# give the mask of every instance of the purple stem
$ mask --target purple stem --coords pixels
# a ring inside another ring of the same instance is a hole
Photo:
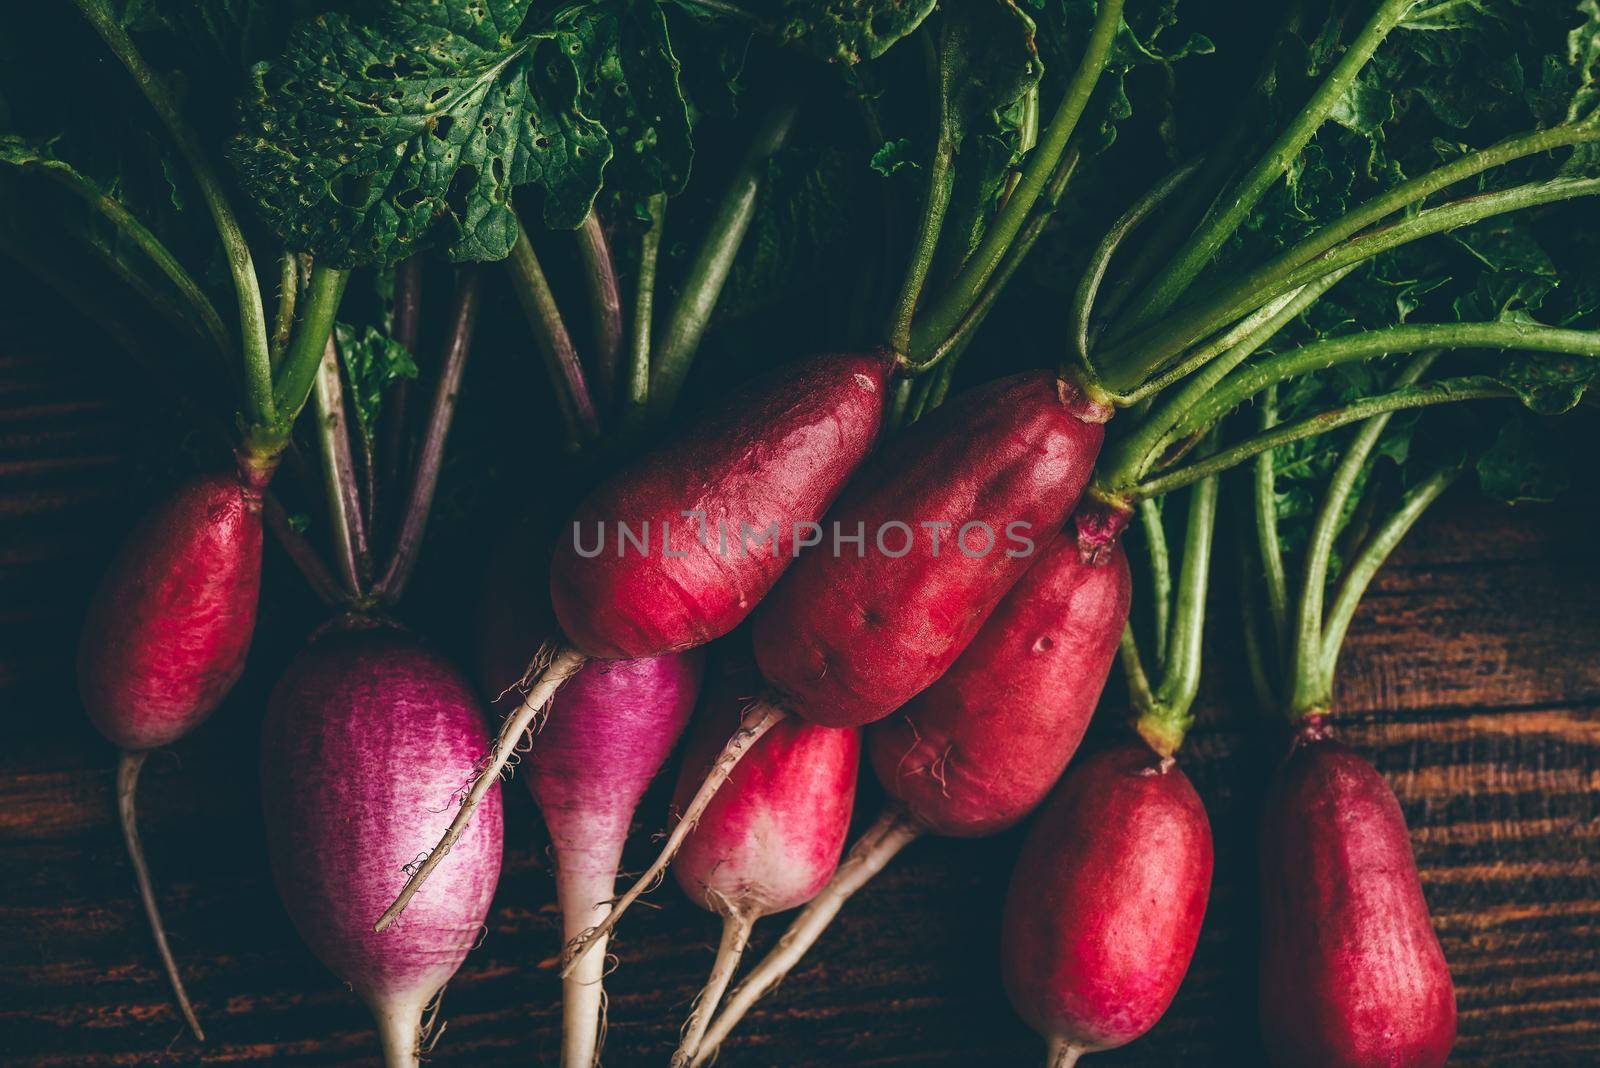
[[[478,302],[479,272],[475,265],[462,267],[454,298],[451,326],[405,511],[389,564],[372,592],[381,603],[392,604],[398,600],[414,568],[436,489],[448,434],[475,326]]]
[[[281,546],[319,599],[327,606],[335,606],[347,603],[348,597],[304,535],[292,528],[285,510],[275,494],[268,490],[263,497],[264,518]]]

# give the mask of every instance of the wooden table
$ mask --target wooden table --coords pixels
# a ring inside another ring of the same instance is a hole
[[[148,766],[142,791],[143,826],[177,954],[212,1040],[200,1048],[184,1033],[155,964],[113,818],[112,752],[89,727],[77,703],[69,669],[77,624],[98,570],[151,491],[136,475],[170,453],[175,434],[115,362],[33,339],[0,347],[0,746],[0,1056],[7,1066],[372,1063],[376,1048],[362,1008],[299,944],[268,882],[254,768],[262,695],[316,615],[282,557],[269,557],[261,635],[245,683],[202,730]],[[1600,558],[1592,496],[1576,493],[1565,505],[1508,513],[1452,498],[1418,529],[1370,594],[1349,637],[1339,701],[1347,736],[1387,774],[1405,806],[1432,910],[1456,979],[1461,1017],[1457,1064],[1600,1064]],[[1043,1047],[1013,1016],[996,982],[997,911],[1019,835],[977,843],[921,842],[902,857],[849,909],[812,957],[724,1051],[728,1066],[1025,1065],[1040,1063]],[[1274,751],[1242,696],[1237,642],[1214,639],[1211,660],[1219,669],[1184,760],[1208,801],[1217,839],[1217,881],[1198,956],[1176,1004],[1150,1036],[1089,1064],[1255,1064],[1252,833],[1255,803]],[[432,1060],[460,1065],[552,1064],[558,1047],[557,920],[539,825],[519,784],[509,794],[507,860],[485,941],[450,987],[443,1011],[450,1024]],[[716,924],[669,885],[624,924],[610,994],[609,1066],[664,1064],[685,1009],[710,961]],[[629,860],[638,867],[665,812],[658,787]],[[431,627],[443,637],[465,628],[447,614]],[[771,925],[756,934],[758,950],[777,936]]]

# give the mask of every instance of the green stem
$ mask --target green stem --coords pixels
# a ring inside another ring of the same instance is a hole
[[[1363,423],[1342,453],[1325,490],[1309,536],[1303,559],[1299,608],[1296,618],[1290,677],[1296,680],[1296,693],[1304,681],[1318,686],[1323,654],[1323,605],[1335,542],[1346,513],[1346,506],[1360,479],[1367,461],[1393,414],[1384,412]],[[1395,385],[1403,387],[1415,384],[1440,353],[1432,351],[1414,360],[1398,376]]]
[[[1150,595],[1153,615],[1151,632],[1155,643],[1155,660],[1158,667],[1165,663],[1168,651],[1169,621],[1172,587],[1170,557],[1160,506],[1153,498],[1138,502],[1137,510],[1148,553],[1151,584]]]
[[[1360,600],[1372,579],[1393,550],[1432,503],[1437,500],[1461,473],[1461,467],[1440,470],[1407,492],[1399,509],[1381,524],[1348,564],[1328,615],[1317,673],[1319,678],[1315,686],[1307,679],[1298,679],[1290,710],[1291,717],[1297,718],[1318,709],[1326,709],[1331,702],[1332,680],[1343,640]]]
[[[1130,405],[1154,396],[1177,383],[1192,380],[1184,393],[1188,397],[1201,396],[1227,373],[1261,348],[1286,325],[1306,310],[1353,271],[1355,267],[1346,267],[1330,273],[1265,303],[1212,340],[1199,347],[1164,371],[1127,393],[1116,395],[1118,405]],[[1187,410],[1188,404],[1174,400],[1166,404],[1174,413]],[[1207,383],[1204,388],[1194,388],[1194,381]],[[1202,367],[1206,368],[1205,374],[1191,378]]]
[[[51,159],[36,159],[20,164],[21,169],[34,172],[55,182],[82,200],[137,246],[173,285],[195,315],[205,336],[225,355],[232,350],[232,343],[227,329],[216,309],[197,282],[154,233],[132,214],[121,202],[110,196],[67,164]]]
[[[1309,101],[1250,171],[1218,202],[1226,205],[1199,228],[1177,252],[1135,303],[1127,321],[1137,329],[1172,307],[1247,217],[1268,189],[1280,179],[1341,100],[1383,40],[1399,23],[1417,0],[1382,0],[1375,13]]]
[[[1242,625],[1247,665],[1253,692],[1260,709],[1277,709],[1276,689],[1272,678],[1273,664],[1278,662],[1275,653],[1267,650],[1259,602],[1247,584],[1242,597]],[[1247,575],[1251,562],[1251,554],[1247,544],[1242,538],[1238,543],[1242,575]]]
[[[344,401],[340,364],[336,346],[330,339],[325,346],[312,391],[325,490],[339,572],[352,601],[359,602],[364,596],[369,560],[364,521],[356,476],[348,417]]]
[[[592,208],[577,231],[578,246],[587,285],[594,345],[592,379],[596,382],[602,403],[608,403],[616,392],[623,335],[623,325],[620,288],[611,251],[599,216]]]
[[[1287,576],[1278,529],[1275,452],[1267,450],[1257,455],[1254,467],[1252,507],[1258,552],[1262,566],[1272,639],[1272,663],[1281,663],[1287,649],[1289,601]],[[1260,430],[1269,431],[1278,424],[1277,386],[1270,386],[1266,391],[1260,406]]]
[[[269,363],[276,374],[293,330],[299,285],[298,254],[286,250],[281,256],[279,286],[274,326],[269,348]]]
[[[199,140],[181,113],[169,86],[150,68],[108,6],[91,0],[75,0],[78,8],[125,67],[160,118],[192,172],[206,202],[227,257],[237,299],[242,353],[245,366],[247,420],[259,426],[273,425],[277,420],[265,314],[251,253],[218,178],[200,146]]]
[[[1067,152],[1040,201],[1038,209],[1008,250],[999,267],[955,329],[923,361],[901,360],[901,368],[906,374],[921,374],[948,361],[952,363],[968,345],[1016,271],[1027,256],[1047,225],[1080,159],[1080,153],[1075,147]],[[1092,372],[1086,376],[1092,381]]]
[[[1120,391],[1137,387],[1153,369],[1164,366],[1174,355],[1262,304],[1339,269],[1358,264],[1403,245],[1504,214],[1569,199],[1600,194],[1600,177],[1543,181],[1469,197],[1420,212],[1348,240],[1255,290],[1232,287],[1221,297],[1165,318],[1103,356],[1100,369],[1108,388]]]
[[[649,227],[641,237],[627,381],[625,393],[623,422],[625,429],[631,433],[640,427],[648,402],[654,301],[660,243],[664,227],[666,196],[659,193],[648,197],[644,203],[649,219]]]
[[[313,387],[348,278],[348,271],[315,264],[307,284],[301,319],[280,364],[273,389],[274,407],[278,415],[272,423],[255,425],[246,434],[253,446],[267,449],[266,455],[276,455],[287,441],[290,432]]]
[[[1119,659],[1123,668],[1129,693],[1130,706],[1136,715],[1141,718],[1155,708],[1155,696],[1137,644],[1137,640],[1130,623],[1125,625],[1119,644]]]
[[[918,227],[918,236],[895,306],[889,334],[891,347],[898,354],[906,354],[910,348],[912,324],[920,297],[933,262],[954,188],[953,159],[955,151],[947,107],[941,107],[937,141],[928,163],[928,182]]]
[[[1196,158],[1174,170],[1144,194],[1110,227],[1093,253],[1076,289],[1072,305],[1072,327],[1070,332],[1079,360],[1087,362],[1089,358],[1092,311],[1101,286],[1114,254],[1128,236],[1192,176],[1201,165],[1203,158]]]
[[[515,291],[547,367],[567,429],[569,448],[576,452],[596,440],[600,433],[599,420],[578,355],[552,291],[528,235],[519,220],[517,238],[507,262]]]
[[[978,246],[955,279],[913,329],[909,352],[920,359],[941,345],[965,317],[1001,263],[1016,236],[1028,218],[1035,203],[1051,179],[1106,64],[1121,20],[1123,0],[1101,0],[1096,20],[1083,57],[1051,121],[1025,165],[1022,178]]]
[[[1556,353],[1593,358],[1600,357],[1600,331],[1567,329],[1528,323],[1504,322],[1408,324],[1313,342],[1238,368],[1193,402],[1165,437],[1169,442],[1201,432],[1269,385],[1346,364],[1384,356],[1433,349],[1499,349]]]
[[[1214,342],[1207,345],[1174,371],[1189,377],[1181,390],[1158,406],[1140,423],[1137,430],[1111,449],[1101,463],[1100,483],[1113,486],[1136,481],[1150,470],[1172,444],[1185,435],[1177,429],[1197,406],[1204,405],[1230,372],[1254,354],[1348,273],[1348,269],[1331,274],[1263,307]]]
[[[649,385],[648,410],[653,417],[664,417],[676,403],[699,345],[755,213],[758,194],[766,175],[769,160],[783,146],[796,117],[799,105],[788,101],[774,108],[764,120],[716,210],[682,285],[681,295],[673,309],[654,358]]]
[[[1421,203],[1433,194],[1493,168],[1530,156],[1587,142],[1600,141],[1600,125],[1567,124],[1510,138],[1490,147],[1462,157],[1375,196],[1231,284],[1223,296],[1207,298],[1205,303],[1236,305],[1294,271],[1306,265],[1362,231],[1409,206]]]
[[[885,437],[891,437],[901,429],[909,414],[909,407],[914,381],[908,377],[899,377],[894,380],[884,423]]]
[[[1168,650],[1153,707],[1138,718],[1136,726],[1143,739],[1163,758],[1172,757],[1193,722],[1191,708],[1198,691],[1201,676],[1205,606],[1211,563],[1219,480],[1215,474],[1201,480],[1191,494],[1182,559],[1175,596]]]
[[[1299,440],[1319,435],[1382,413],[1471,400],[1505,398],[1515,396],[1509,389],[1471,377],[1442,380],[1426,385],[1398,390],[1281,425],[1202,460],[1168,472],[1130,488],[1115,497],[1131,503],[1148,497],[1159,496],[1230,468],[1263,452]]]

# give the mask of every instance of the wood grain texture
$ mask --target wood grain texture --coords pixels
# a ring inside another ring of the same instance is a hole
[[[317,612],[280,557],[269,557],[261,638],[236,696],[189,740],[150,762],[141,791],[142,823],[177,955],[212,1041],[201,1049],[184,1033],[155,964],[113,818],[113,756],[78,709],[69,670],[75,631],[96,574],[161,477],[148,473],[184,439],[175,422],[141,408],[131,381],[83,354],[12,343],[0,357],[0,872],[0,1061],[10,1066],[368,1064],[377,1052],[362,1009],[298,943],[268,881],[255,771],[262,696]],[[1505,514],[1459,497],[1422,524],[1375,586],[1351,631],[1338,694],[1345,734],[1394,784],[1410,824],[1428,898],[1458,985],[1461,1033],[1456,1064],[1577,1065],[1600,1063],[1600,569],[1594,508],[1571,505]],[[1016,832],[983,842],[919,842],[859,897],[810,958],[744,1027],[721,1061],[729,1066],[1028,1065],[1041,1062],[1042,1046],[1012,1015],[996,982],[997,911],[1020,836]],[[1098,1065],[1255,1064],[1252,827],[1274,747],[1244,698],[1238,648],[1213,641],[1214,680],[1185,760],[1213,815],[1218,881],[1195,965],[1171,1012],[1145,1040],[1090,1062]],[[447,1028],[432,1063],[488,1066],[553,1062],[558,1048],[557,920],[541,831],[523,789],[508,793],[506,867],[484,942],[446,994]],[[611,981],[607,1065],[663,1064],[716,943],[716,922],[666,886],[623,925]],[[660,784],[647,800],[629,862],[642,865],[667,803]],[[449,644],[465,622],[445,615],[424,628]],[[775,939],[781,920],[757,930],[756,951]],[[865,789],[859,818],[870,818],[879,795]]]

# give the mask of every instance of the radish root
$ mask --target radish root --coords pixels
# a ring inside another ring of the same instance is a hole
[[[700,1047],[712,1018],[748,945],[755,918],[724,901],[718,901],[724,919],[721,937],[715,960],[705,985],[697,996],[690,1015],[683,1028],[679,1047],[671,1059],[670,1068],[687,1068]]]
[[[134,871],[139,894],[159,956],[181,1013],[197,1040],[204,1042],[205,1036],[192,1005],[172,954],[157,903],[137,824],[135,799],[139,774],[148,755],[148,751],[124,751],[120,754],[117,770],[117,801],[119,818],[126,848]]]
[[[586,661],[584,654],[563,646],[555,654],[536,682],[529,687],[523,700],[504,722],[485,766],[477,772],[456,816],[439,842],[410,876],[395,900],[376,921],[374,931],[381,932],[391,925],[421,888],[433,870],[445,857],[464,832],[474,811],[521,743],[525,731],[563,683],[580,669]]]
[[[599,925],[573,938],[565,952],[565,962],[561,975],[567,977],[596,942],[608,936],[622,915],[640,896],[656,886],[664,878],[667,868],[725,780],[751,746],[786,716],[786,712],[767,698],[756,700],[745,712],[741,722],[721,751],[655,860],[626,893],[619,898],[609,915]]]
[[[723,1041],[750,1009],[779,983],[815,943],[847,901],[907,845],[924,833],[921,825],[897,805],[890,805],[873,825],[857,841],[823,890],[799,913],[774,948],[732,992],[720,1014],[712,1021],[690,1064],[697,1067],[710,1063]]]
[[[1086,1050],[1064,1039],[1056,1039],[1051,1041],[1046,1068],[1072,1068]]]

